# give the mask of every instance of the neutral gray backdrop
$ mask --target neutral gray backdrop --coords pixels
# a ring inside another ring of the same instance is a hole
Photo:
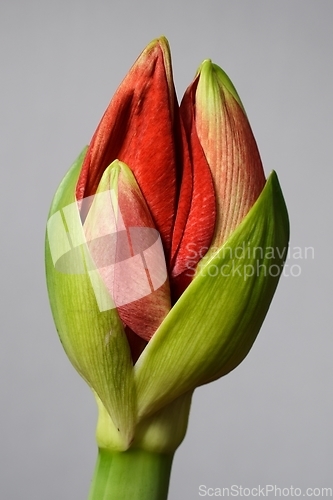
[[[0,497],[6,500],[85,500],[97,455],[94,438],[96,413],[93,396],[69,363],[58,340],[49,309],[44,277],[43,258],[44,229],[49,205],[57,185],[83,146],[87,144],[113,92],[145,45],[163,33],[170,40],[178,97],[182,95],[202,60],[208,57],[225,69],[232,78],[246,108],[258,142],[267,175],[273,168],[278,172],[289,210],[292,230],[291,249],[302,249],[286,262],[297,276],[283,277],[257,341],[243,364],[228,376],[195,392],[187,437],[175,456],[170,489],[170,500],[199,498],[198,485],[213,487],[273,485],[282,488],[333,488],[332,387],[333,363],[332,298],[332,175],[333,3],[329,0],[241,0],[171,0],[167,1],[43,0],[0,0],[0,31],[1,227],[1,355]]]

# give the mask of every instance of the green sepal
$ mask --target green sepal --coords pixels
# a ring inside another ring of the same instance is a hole
[[[219,378],[234,369],[247,355],[257,335],[268,310],[281,274],[287,251],[289,236],[288,214],[278,180],[274,171],[268,179],[260,196],[246,217],[216,254],[203,264],[196,277],[172,309],[151,340],[134,367],[137,390],[139,419],[157,411],[181,395],[201,385]],[[244,276],[251,268],[245,266],[254,266],[255,273],[251,276]],[[238,250],[243,247],[243,256]]]
[[[75,248],[75,255],[72,248],[62,258],[71,258],[69,265],[64,261],[59,270],[50,249],[50,233],[53,246],[59,254],[63,253],[67,245],[72,246],[74,238],[79,238],[82,232],[82,226],[75,196],[75,189],[86,152],[85,148],[62,181],[55,195],[50,209],[45,249],[46,255],[46,273],[49,298],[54,319],[61,342],[72,364],[99,397],[110,415],[119,434],[120,448],[127,449],[133,437],[135,422],[135,396],[133,380],[133,369],[130,351],[124,329],[116,309],[99,308],[97,301],[97,296],[87,271],[92,268],[87,249],[83,244]],[[100,295],[99,303],[112,305],[101,280],[96,284]],[[67,206],[71,208],[70,228],[65,215]],[[66,229],[64,234],[61,222]],[[97,272],[93,279],[98,280]],[[63,235],[69,234],[69,239]]]

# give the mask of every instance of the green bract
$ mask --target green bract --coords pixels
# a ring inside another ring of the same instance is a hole
[[[248,353],[259,331],[273,297],[286,257],[289,235],[288,215],[276,173],[272,172],[263,191],[257,201],[243,221],[215,255],[202,265],[196,277],[170,312],[146,348],[135,366],[135,380],[138,399],[138,410],[140,417],[152,413],[187,391],[225,375],[237,366]]]
[[[73,221],[73,227],[68,230],[70,236],[74,233],[80,233],[82,225],[78,209],[75,200],[75,188],[86,150],[84,150],[64,178],[56,193],[50,210],[46,243],[46,275],[50,302],[55,323],[63,346],[69,358],[76,369],[100,398],[110,415],[119,434],[117,447],[126,449],[133,438],[134,432],[136,410],[132,359],[123,326],[115,308],[100,312],[92,285],[87,271],[80,274],[71,274],[57,270],[52,260],[50,252],[50,233],[54,245],[63,243],[58,225],[50,229],[50,222],[55,214],[60,216],[62,210],[69,206],[76,208],[76,217]],[[82,254],[82,260],[88,265],[89,256],[83,246],[79,249]],[[80,263],[80,254],[75,260]],[[104,284],[100,283],[101,294]]]

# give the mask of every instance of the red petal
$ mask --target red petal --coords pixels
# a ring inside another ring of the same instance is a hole
[[[193,269],[206,253],[210,245],[214,232],[216,213],[215,193],[211,173],[200,143],[197,134],[194,119],[194,107],[193,103],[196,84],[194,83],[185,94],[180,108],[189,146],[189,153],[184,147],[184,168],[174,234],[176,246],[180,230],[176,223],[180,226],[186,221],[181,240],[173,255],[172,268],[172,278],[178,277],[177,282],[178,295],[186,288],[193,276]],[[190,209],[187,208],[190,199]]]
[[[176,135],[178,139],[178,145],[181,169],[177,170],[180,177],[178,180],[178,185],[180,186],[176,217],[172,236],[171,259],[170,267],[173,268],[175,264],[177,253],[179,249],[181,241],[184,235],[185,227],[187,223],[190,211],[193,188],[193,167],[191,161],[187,139],[183,122],[179,116],[178,129]]]
[[[77,198],[81,199],[95,193],[103,172],[112,161],[117,158],[127,164],[133,172],[147,203],[156,227],[160,233],[166,250],[170,250],[171,244],[172,228],[174,223],[176,200],[176,154],[174,140],[174,115],[178,110],[172,78],[170,55],[167,43],[163,38],[151,43],[140,56],[125,78],[113,97],[93,137],[85,159],[77,186]]]

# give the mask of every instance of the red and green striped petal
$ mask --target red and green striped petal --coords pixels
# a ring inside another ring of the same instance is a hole
[[[258,148],[247,117],[239,97],[233,85],[223,70],[209,60],[205,60],[201,65],[196,79],[186,92],[185,105],[190,101],[189,95],[192,96],[192,105],[195,112],[195,123],[198,136],[211,170],[217,199],[217,217],[212,247],[219,248],[238,226],[259,196],[265,184],[265,178]]]

